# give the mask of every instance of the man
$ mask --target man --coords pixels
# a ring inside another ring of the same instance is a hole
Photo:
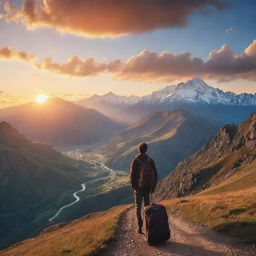
[[[142,235],[142,230],[143,222],[141,214],[142,201],[144,201],[144,206],[150,205],[150,193],[154,192],[157,182],[157,172],[154,160],[149,157],[146,153],[148,147],[146,143],[140,143],[138,147],[139,154],[133,159],[131,164],[130,171],[130,179],[132,187],[134,191],[135,203],[136,213],[138,224],[138,232]]]

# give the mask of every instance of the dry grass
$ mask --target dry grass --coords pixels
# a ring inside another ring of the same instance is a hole
[[[176,215],[180,216],[193,222],[204,224],[213,229],[238,237],[244,242],[256,242],[256,186],[248,189],[217,194],[209,195],[198,194],[194,196],[176,199],[164,202],[170,212]]]
[[[117,228],[120,217],[125,210],[129,208],[129,205],[124,205],[111,208],[109,210],[88,215],[75,221],[68,223],[59,227],[51,227],[52,231],[47,232],[31,239],[26,240],[0,252],[0,256],[57,256],[64,255],[87,256],[95,254],[96,252],[105,247],[107,242],[111,240]]]

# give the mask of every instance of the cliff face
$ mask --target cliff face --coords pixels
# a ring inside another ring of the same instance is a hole
[[[218,131],[214,138],[210,139],[203,147],[190,157],[179,163],[175,169],[159,184],[156,193],[157,198],[164,199],[184,196],[186,195],[193,194],[211,186],[216,185],[236,173],[241,172],[251,163],[256,160],[256,113],[254,113],[246,120],[238,126],[232,125],[226,125]]]

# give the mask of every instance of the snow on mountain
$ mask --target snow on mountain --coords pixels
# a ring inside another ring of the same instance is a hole
[[[127,96],[117,95],[112,92],[110,92],[104,95],[93,95],[92,97],[85,99],[97,104],[105,103],[109,104],[118,105],[131,105],[135,104],[140,101],[141,97],[132,95],[133,96]],[[82,100],[81,100],[80,103],[84,101]]]
[[[217,88],[212,87],[207,84],[200,78],[195,78],[184,83],[181,83],[176,86],[172,85],[168,86],[163,89],[153,92],[152,94],[141,97],[137,96],[123,96],[117,95],[111,92],[101,96],[95,95],[87,99],[91,102],[98,104],[107,103],[107,104],[128,106],[136,104],[141,102],[149,104],[166,104],[175,102],[188,103],[220,104],[231,105],[256,105],[256,94],[250,94],[246,93],[240,94],[236,94],[232,92],[225,92]]]

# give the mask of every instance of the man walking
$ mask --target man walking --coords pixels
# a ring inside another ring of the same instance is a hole
[[[154,160],[146,154],[147,148],[148,148],[146,143],[140,143],[138,147],[139,154],[133,159],[131,164],[130,171],[130,179],[132,187],[134,191],[135,203],[136,213],[138,224],[138,232],[142,235],[143,218],[142,220],[141,211],[142,203],[144,200],[144,206],[150,205],[150,193],[154,192],[157,182],[157,171],[155,165]]]

